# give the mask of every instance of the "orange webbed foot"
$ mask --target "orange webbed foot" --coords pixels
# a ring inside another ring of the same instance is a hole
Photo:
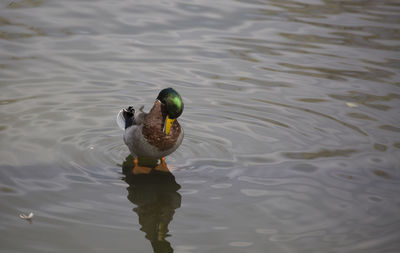
[[[155,167],[155,170],[165,172],[170,172],[170,171],[165,161],[165,157],[162,157],[161,160],[160,164]]]
[[[138,159],[136,156],[134,159],[134,169],[133,167],[132,173],[136,175],[139,174],[149,174],[151,172],[151,168],[150,167],[140,166],[138,164]]]

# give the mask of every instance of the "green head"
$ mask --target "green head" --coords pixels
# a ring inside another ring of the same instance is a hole
[[[166,112],[169,118],[171,119],[175,119],[179,117],[182,114],[184,106],[181,96],[172,88],[167,88],[162,90],[161,90],[157,98],[165,107]]]

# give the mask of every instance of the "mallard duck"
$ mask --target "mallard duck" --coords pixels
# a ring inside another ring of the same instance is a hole
[[[161,159],[160,164],[154,169],[162,171],[169,171],[164,158],[175,151],[180,145],[183,139],[184,132],[177,119],[182,114],[184,106],[181,96],[172,88],[167,88],[160,91],[151,110],[147,113],[143,112],[143,106],[137,111],[131,106],[121,110],[117,116],[117,123],[121,129],[125,131],[123,138],[126,145],[134,156],[134,167],[133,174],[149,173],[152,168],[138,166],[138,157],[142,157],[156,160]]]

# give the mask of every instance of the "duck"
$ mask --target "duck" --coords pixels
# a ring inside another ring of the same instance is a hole
[[[143,111],[144,106],[140,107],[139,110],[135,110],[132,105],[120,110],[117,116],[117,124],[124,131],[123,138],[124,142],[128,147],[134,159],[134,167],[132,171],[133,174],[147,174],[151,172],[152,168],[139,165],[139,158],[155,160],[160,160],[160,164],[155,167],[155,170],[166,172],[170,171],[165,161],[165,157],[171,154],[181,145],[184,135],[183,126],[182,128],[177,119],[182,114],[184,107],[182,99],[177,91],[170,87],[161,90],[158,95],[151,109],[147,113]]]

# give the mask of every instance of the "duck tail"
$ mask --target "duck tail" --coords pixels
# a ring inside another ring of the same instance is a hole
[[[124,130],[129,127],[133,124],[134,115],[135,111],[132,106],[127,107],[129,108],[121,109],[118,114],[116,121],[119,127],[123,130]]]

